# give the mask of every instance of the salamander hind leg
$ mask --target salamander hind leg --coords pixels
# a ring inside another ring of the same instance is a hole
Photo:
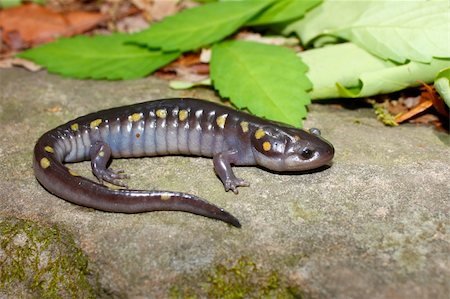
[[[243,186],[248,187],[249,183],[242,179],[235,176],[233,171],[230,165],[235,162],[236,156],[238,154],[236,150],[231,150],[225,152],[219,153],[213,156],[214,170],[221,180],[223,184],[226,191],[232,190],[236,195],[238,192],[238,187]]]
[[[111,150],[110,146],[106,143],[102,141],[95,141],[91,146],[90,152],[92,172],[98,179],[102,184],[104,180],[105,181],[115,185],[127,188],[127,185],[120,180],[129,178],[129,176],[125,174],[123,170],[114,170],[107,167],[109,161],[111,157]]]

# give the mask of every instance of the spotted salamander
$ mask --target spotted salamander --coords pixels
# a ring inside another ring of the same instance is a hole
[[[68,201],[79,205],[110,212],[134,213],[166,210],[190,212],[223,221],[240,228],[240,222],[228,212],[196,196],[184,193],[168,191],[148,191],[128,189],[122,180],[128,177],[120,170],[116,171],[108,167],[111,158],[171,155],[177,154],[212,157],[215,171],[227,191],[238,192],[238,186],[248,186],[248,183],[234,174],[231,165],[256,165],[275,171],[303,171],[317,168],[326,164],[333,158],[335,148],[321,137],[318,129],[307,131],[278,123],[271,122],[225,106],[202,100],[183,98],[158,100],[109,109],[82,116],[47,132],[40,137],[35,146],[33,164],[36,178],[50,192]],[[99,181],[98,183],[81,176],[63,164],[65,162],[76,162],[90,159],[93,173]],[[109,188],[102,183],[105,181],[124,188]]]

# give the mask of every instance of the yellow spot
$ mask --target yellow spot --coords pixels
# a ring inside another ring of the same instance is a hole
[[[179,116],[179,120],[182,121],[186,120],[188,116],[188,111],[186,110],[180,110],[178,116]]]
[[[43,157],[40,161],[40,166],[44,169],[48,168],[50,166],[50,162],[49,159],[44,157],[44,159]]]
[[[157,117],[162,118],[162,119],[166,118],[167,114],[167,110],[165,109],[158,109],[156,112]]]
[[[172,196],[168,193],[164,193],[162,194],[161,195],[161,200],[169,200],[171,197]]]
[[[50,153],[54,153],[54,149],[50,146],[45,146],[44,149],[45,151]]]
[[[97,154],[101,157],[104,157],[104,153],[105,155],[104,151],[101,151]]]
[[[263,143],[263,147],[264,151],[269,151],[271,149],[271,145],[270,142],[266,141]]]
[[[135,113],[131,115],[128,118],[129,121],[132,122],[138,122],[141,118],[142,120],[142,114],[140,113]]]
[[[242,127],[242,132],[246,133],[246,131],[247,133],[249,129],[248,125],[249,126],[248,122],[243,121],[240,123],[241,129]]]
[[[295,141],[299,141],[301,139],[300,136],[296,135],[294,137]]]
[[[78,123],[75,123],[70,126],[70,127],[73,131],[77,131],[79,128],[79,127]]]
[[[75,176],[80,176],[78,173],[73,170],[69,168],[68,170],[70,174],[70,175]]]
[[[219,127],[223,129],[224,128],[227,116],[227,114],[223,114],[225,115],[222,115],[218,117],[217,116],[216,122]]]
[[[258,129],[255,133],[255,138],[257,139],[261,139],[264,135],[265,137],[265,131],[262,129]]]
[[[102,119],[97,119],[93,121],[90,123],[90,126],[92,129],[99,126],[102,122]]]

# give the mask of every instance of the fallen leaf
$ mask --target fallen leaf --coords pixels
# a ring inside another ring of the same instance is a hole
[[[407,112],[400,114],[395,117],[395,121],[398,123],[401,123],[412,118],[413,117],[421,113],[433,105],[432,101],[430,100],[425,100],[418,105]]]
[[[444,101],[448,108],[450,108],[450,67],[447,67],[440,71],[439,72],[436,77],[434,81],[434,87],[437,92],[440,96],[443,101]]]
[[[418,124],[432,124],[438,129],[443,126],[437,115],[430,110],[431,113],[423,113],[433,106],[437,112],[444,117],[448,118],[448,114],[447,109],[443,101],[439,96],[433,86],[423,83],[420,96],[414,97],[401,98],[398,100],[396,105],[392,105],[392,101],[390,102],[389,109],[390,113],[396,114],[395,121],[399,123],[407,121]],[[397,113],[392,112],[397,110]]]
[[[210,61],[212,52],[210,48],[206,49],[204,47],[201,51],[200,56],[200,62],[205,63],[209,63]]]
[[[444,102],[440,97],[439,95],[433,87],[427,84],[423,83],[423,85],[421,88],[422,92],[421,97],[424,99],[431,101],[434,107],[438,113],[447,118],[449,117],[449,114],[447,110],[446,106]]]
[[[386,107],[390,114],[395,115],[402,114],[400,113],[405,113],[420,103],[420,96],[401,96],[398,100],[387,98],[384,103]]]
[[[0,68],[11,68],[14,66],[21,66],[30,71],[34,72],[38,71],[42,69],[42,66],[36,64],[31,61],[19,58],[5,58],[7,59],[0,60]]]
[[[184,52],[197,49],[221,40],[238,30],[249,19],[261,11],[274,1],[235,1],[213,2],[186,10],[172,16],[165,18],[161,22],[157,22],[147,29],[131,36],[127,41],[135,43],[154,49],[159,49],[165,52],[177,51]]]
[[[265,44],[281,46],[293,47],[297,49],[294,50],[300,51],[301,49],[299,46],[299,39],[295,37],[272,36],[267,37],[263,36],[259,33],[256,33],[245,31],[241,32],[239,32],[235,37],[235,39],[240,40],[257,42]]]
[[[181,9],[179,5],[178,0],[132,0],[131,2],[137,7],[144,12],[145,18],[149,21],[159,21],[168,16],[176,14]]]
[[[312,90],[312,83],[305,74],[308,67],[297,56],[295,52],[287,48],[252,42],[234,40],[215,44],[212,49],[211,68],[211,79],[222,97],[230,99],[237,108],[246,108],[256,115],[295,126],[301,126],[302,118],[306,117],[307,113],[306,107],[311,101],[307,91]]]
[[[161,20],[167,16],[173,15],[178,12],[178,0],[155,0],[154,2],[153,0],[152,11],[152,15],[154,20],[157,21]]]
[[[194,82],[190,82],[174,80],[169,82],[169,86],[173,89],[180,90],[186,89],[189,89],[193,87],[203,86],[207,86],[210,87],[211,85],[211,80],[209,77],[201,81]]]
[[[200,55],[197,53],[190,53],[188,54],[184,54],[175,61],[157,71],[155,75],[162,79],[171,80],[181,81],[185,82],[196,83],[204,80],[209,78],[209,65],[201,62],[200,59]]]
[[[177,60],[172,63],[173,66],[191,66],[200,63],[200,58],[198,53],[186,53],[188,54],[184,54],[177,59]]]
[[[141,10],[146,20],[149,21],[153,20],[151,13],[151,9],[153,0],[131,0],[131,3]]]
[[[2,28],[2,37],[5,43],[12,49],[21,49],[40,44],[52,41],[59,37],[65,36],[66,37],[84,32],[94,27],[101,22],[105,21],[108,17],[99,13],[78,11],[70,12],[63,14],[35,4],[29,4],[0,11],[0,28]]]
[[[415,124],[430,124],[434,125],[438,128],[441,127],[441,123],[438,116],[429,113],[427,114],[422,115],[410,120],[409,122]]]
[[[165,53],[158,51],[152,51],[146,48],[133,45],[125,44],[127,35],[122,33],[117,33],[106,36],[87,36],[81,35],[70,38],[62,38],[54,42],[34,48],[18,54],[18,57],[29,59],[46,67],[49,72],[57,73],[64,76],[84,79],[88,78],[97,79],[120,80],[129,80],[143,77],[153,72],[163,66],[176,59],[181,54],[177,52]]]
[[[116,27],[118,32],[121,32],[132,33],[140,31],[148,27],[148,22],[147,22],[142,14],[137,14],[139,15],[135,15],[127,17],[126,17],[117,22]]]

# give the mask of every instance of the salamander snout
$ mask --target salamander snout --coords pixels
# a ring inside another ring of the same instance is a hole
[[[298,129],[286,128],[271,132],[267,127],[264,132],[267,133],[260,138],[255,138],[253,141],[254,151],[253,149],[255,159],[260,166],[276,171],[303,171],[315,169],[327,164],[334,158],[334,147],[327,141],[321,137],[319,129],[312,129],[308,132]]]
[[[292,171],[302,171],[314,169],[318,168],[327,164],[333,159],[334,155],[334,147],[330,143],[319,137],[319,138],[307,142],[303,145],[299,144],[293,145],[291,149],[289,155],[287,155],[284,161],[285,166],[285,170]]]

